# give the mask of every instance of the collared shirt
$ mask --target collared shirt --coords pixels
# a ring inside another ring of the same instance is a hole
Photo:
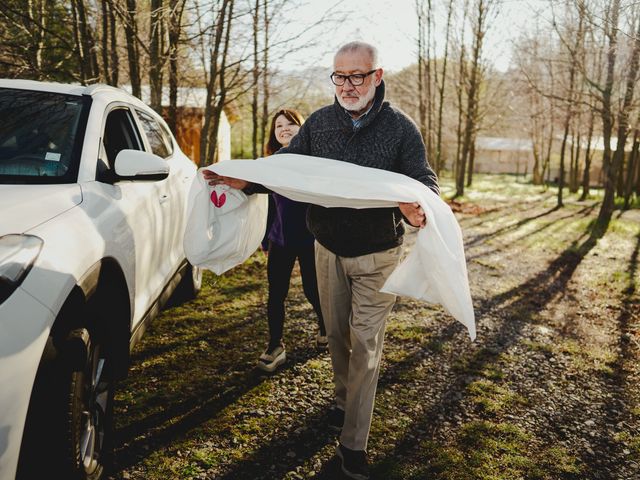
[[[356,118],[351,117],[352,122],[355,129],[361,128],[360,127],[366,116],[371,110],[373,106],[373,102],[372,104],[366,112],[356,119]],[[350,114],[349,110],[346,112]]]

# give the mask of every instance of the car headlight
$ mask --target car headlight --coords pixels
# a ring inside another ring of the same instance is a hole
[[[15,234],[11,234],[0,237],[0,303],[4,302],[22,282],[33,265],[41,250],[44,242],[38,237],[31,235]]]

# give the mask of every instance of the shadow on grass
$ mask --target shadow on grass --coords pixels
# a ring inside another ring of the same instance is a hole
[[[227,480],[257,478],[282,478],[289,472],[293,471],[330,444],[331,456],[329,461],[325,461],[313,478],[321,480],[337,480],[346,478],[341,471],[339,459],[333,454],[334,449],[337,444],[337,435],[330,432],[327,427],[329,404],[326,404],[325,411],[305,417],[303,427],[291,429],[278,435],[267,444],[263,445],[251,452],[249,456],[237,462],[219,479]],[[378,386],[378,393],[382,392],[390,386],[400,382],[403,374],[412,371],[415,367],[425,356],[424,349],[420,349],[401,361],[392,364],[382,372]],[[446,326],[438,337],[438,341],[445,341],[462,332],[462,327],[451,323]],[[429,351],[426,355],[435,355]],[[270,469],[265,472],[267,464]]]
[[[556,225],[558,221],[564,220],[575,217],[579,215],[584,218],[589,216],[598,204],[593,205],[585,207],[576,212],[571,212],[566,215],[557,218],[541,226],[535,230],[526,233],[517,238],[513,239],[510,243],[516,243],[527,238],[540,233],[547,229]],[[484,235],[482,239],[484,241],[493,239],[502,234],[513,231],[534,220],[550,214],[555,211],[559,210],[557,206],[541,214],[504,227],[497,232]],[[503,245],[501,246],[466,257],[468,262],[479,258],[484,257],[503,250],[508,246]],[[472,241],[466,244],[466,249],[480,243],[475,236]]]
[[[466,247],[470,247],[487,240],[500,236],[505,233],[516,230],[532,221],[542,218],[558,210],[560,208],[556,206],[541,213],[522,219],[517,222],[508,225],[488,233],[479,234],[470,239],[465,245]]]
[[[512,214],[530,212],[531,208],[530,202],[523,201],[516,204],[510,204],[507,206],[501,206],[488,209],[470,217],[463,218],[466,228],[473,228],[482,226],[487,220],[491,221],[495,217],[500,217],[504,215],[504,210],[508,209],[509,213]],[[476,221],[471,221],[474,219],[479,219]]]
[[[638,264],[640,252],[640,233],[637,234],[635,246],[630,258],[627,272],[629,279],[628,284],[624,291],[619,314],[615,322],[619,336],[618,341],[618,355],[612,365],[612,374],[607,379],[611,385],[611,391],[617,393],[608,397],[609,404],[604,407],[605,414],[601,417],[593,419],[604,428],[600,430],[607,433],[596,440],[602,444],[605,451],[611,452],[608,462],[613,470],[624,463],[635,460],[621,452],[624,448],[619,439],[612,435],[612,426],[625,425],[632,415],[629,408],[635,401],[629,389],[635,387],[632,383],[636,381],[633,377],[629,380],[628,373],[636,368],[637,356],[639,346],[633,334],[638,325],[633,325],[632,321],[640,321],[640,299],[637,294],[637,286],[635,278],[638,271]],[[582,458],[589,470],[598,468],[597,459],[593,456]],[[628,422],[622,430],[636,438],[640,437],[640,431],[632,432]]]
[[[427,437],[433,437],[440,425],[437,419],[441,416],[445,418],[453,418],[458,414],[462,414],[462,401],[465,397],[468,385],[475,380],[473,373],[477,373],[498,360],[500,355],[520,340],[524,327],[533,321],[539,310],[563,292],[579,264],[597,243],[597,236],[589,236],[580,243],[588,232],[586,232],[550,263],[546,269],[515,288],[486,300],[479,309],[483,311],[495,310],[500,307],[504,308],[501,316],[504,320],[498,331],[488,338],[480,338],[483,346],[474,350],[461,358],[469,374],[456,375],[444,389],[432,407],[421,413],[421,420],[414,422],[405,434],[405,438],[375,464],[373,470],[377,478],[400,478],[393,473],[415,446],[415,437],[420,438],[426,432]],[[429,470],[430,466],[425,465],[415,479],[439,473]]]
[[[169,445],[218,415],[269,377],[254,366],[267,338],[262,298],[248,299],[243,293],[261,288],[266,288],[264,283],[248,284],[243,277],[252,274],[251,268],[242,268],[223,285],[214,285],[213,302],[196,300],[191,308],[197,312],[197,317],[190,318],[179,310],[169,311],[154,326],[154,341],[142,346],[133,356],[135,369],[122,390],[125,400],[116,402],[116,409],[126,407],[129,411],[115,413],[128,422],[116,430],[116,457],[114,474],[140,462],[155,452]],[[319,352],[315,349],[295,347],[288,352],[289,361],[277,372],[285,372],[318,356]],[[293,316],[299,320],[291,324],[290,335],[305,335],[306,323],[300,320],[298,315]],[[220,317],[216,319],[215,305],[225,305],[233,299],[240,301],[219,312]],[[127,393],[136,397],[126,398]]]
[[[160,411],[133,422],[116,432],[116,452],[115,472],[139,463],[155,451],[167,446],[218,415],[222,411],[271,376],[255,368],[242,371],[237,375],[227,375],[225,383],[219,383],[200,381],[200,388],[192,390],[194,378],[201,375],[198,363],[194,362],[190,369],[182,369],[183,382],[172,389],[169,396],[163,398],[165,407]],[[291,351],[290,359],[278,372],[284,372],[317,356],[319,353],[307,348]],[[143,436],[135,437],[143,432]]]
[[[507,303],[515,297],[516,301],[507,306],[503,327],[496,335],[482,342],[487,346],[476,349],[464,358],[467,370],[475,372],[496,361],[500,354],[519,340],[522,328],[534,318],[540,306],[550,301],[557,295],[562,293],[577,267],[595,244],[595,239],[588,238],[581,244],[576,239],[545,271],[510,291],[492,298],[478,309],[486,311]],[[273,473],[273,478],[280,478],[311,458],[327,444],[327,437],[317,434],[324,429],[325,415],[307,418],[303,429],[285,433],[269,444],[261,447],[246,458],[232,466],[223,479],[252,478],[266,474],[257,465],[276,465],[269,473]],[[431,436],[439,426],[431,420],[441,414],[452,416],[459,407],[467,386],[474,380],[473,375],[456,375],[433,407],[421,416],[426,420],[414,423],[407,436],[392,451],[374,465],[373,470],[377,478],[391,478],[387,469],[389,463],[395,463],[409,453],[415,444],[414,438],[426,431]],[[378,395],[394,385],[402,383],[404,374],[409,373],[427,356],[436,354],[420,349],[400,361],[390,364],[381,374],[378,384]],[[343,478],[338,461],[334,455],[330,461],[326,462],[314,478],[325,480]],[[444,343],[464,333],[460,325],[449,323],[430,341]],[[293,451],[296,455],[287,461],[286,455],[287,451]]]

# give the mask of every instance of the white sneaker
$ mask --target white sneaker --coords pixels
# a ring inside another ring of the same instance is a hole
[[[282,343],[273,348],[267,348],[264,353],[260,356],[257,366],[262,370],[270,373],[275,371],[277,367],[283,364],[286,360],[286,351]]]

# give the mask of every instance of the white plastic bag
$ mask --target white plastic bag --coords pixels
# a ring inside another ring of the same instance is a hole
[[[259,246],[265,232],[268,201],[266,195],[253,195],[248,197],[242,191],[224,186],[209,187],[200,170],[191,186],[189,194],[186,231],[183,244],[186,256],[191,264],[211,270],[218,275],[245,261]]]

